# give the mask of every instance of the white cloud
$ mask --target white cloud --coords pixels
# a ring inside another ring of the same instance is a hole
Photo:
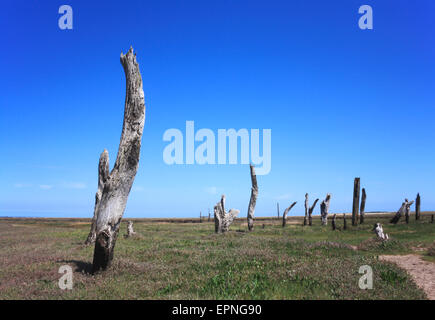
[[[81,182],[69,182],[71,183],[66,183],[63,185],[65,188],[74,189],[85,189],[87,187],[85,183]]]
[[[51,188],[54,186],[51,185],[39,185],[39,188],[45,190],[53,189]]]

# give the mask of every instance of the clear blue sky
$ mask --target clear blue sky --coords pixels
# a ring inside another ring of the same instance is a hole
[[[196,128],[209,128],[215,131],[220,128],[270,128],[272,132],[272,169],[269,175],[259,177],[259,195],[256,211],[257,216],[275,215],[278,200],[282,209],[293,201],[299,201],[292,214],[303,214],[304,193],[309,192],[312,200],[332,193],[331,212],[351,211],[353,178],[359,176],[368,194],[366,210],[397,210],[405,197],[412,198],[420,191],[422,198],[422,210],[435,210],[435,44],[435,2],[431,0],[403,1],[372,0],[290,1],[77,1],[2,1],[0,13],[1,52],[0,105],[0,216],[32,216],[91,217],[97,185],[97,167],[99,154],[107,147],[113,166],[121,132],[126,80],[118,56],[132,45],[135,49],[142,73],[146,104],[146,118],[139,169],[125,212],[126,217],[190,217],[211,209],[222,193],[226,193],[228,206],[241,209],[240,216],[245,217],[250,195],[249,167],[245,165],[165,165],[161,155],[167,143],[162,140],[164,130],[171,128],[183,129],[187,120],[194,120]],[[358,7],[363,4],[372,5],[374,13],[374,30],[358,29]],[[58,7],[63,4],[70,4],[74,11],[73,30],[59,30],[58,25]]]

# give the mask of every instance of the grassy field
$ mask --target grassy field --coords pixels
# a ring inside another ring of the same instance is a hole
[[[248,233],[245,219],[236,220],[227,234],[215,234],[213,222],[184,221],[178,220],[170,223],[163,220],[132,219],[137,236],[125,240],[126,222],[122,223],[120,235],[116,244],[114,261],[109,271],[95,275],[89,275],[94,247],[83,245],[90,227],[89,219],[24,219],[0,218],[0,299],[7,299],[425,299],[425,295],[414,283],[406,273],[395,265],[378,260],[378,255],[416,253],[425,256],[435,237],[435,224],[430,223],[430,216],[425,214],[420,222],[416,223],[413,216],[408,226],[403,221],[394,226],[387,223],[388,216],[367,217],[365,224],[353,228],[348,218],[348,231],[332,231],[330,226],[320,227],[320,220],[316,215],[313,227],[303,227],[301,218],[291,217],[286,227],[282,229],[280,220],[270,218],[256,220],[255,231]],[[59,266],[69,264],[74,270],[72,290],[62,290],[58,288]],[[361,290],[358,285],[359,269],[363,265],[370,265],[374,271],[373,290]],[[384,244],[373,240],[373,224],[378,221],[384,224],[384,229],[392,239]],[[338,218],[337,226],[342,228],[342,220]]]

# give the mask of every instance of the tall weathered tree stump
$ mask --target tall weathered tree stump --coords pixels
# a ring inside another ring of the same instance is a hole
[[[415,213],[415,220],[419,220],[420,218],[421,213],[420,208],[421,203],[420,194],[418,193],[416,198]]]
[[[308,221],[309,204],[308,193],[306,193],[305,196],[305,202],[304,204],[305,212],[303,224],[305,226],[307,225]]]
[[[407,215],[409,220],[409,212],[411,205],[415,202],[413,201],[409,202],[408,199],[405,199],[400,208],[397,212],[395,216],[390,220],[390,223],[397,224],[398,220],[399,221],[403,214],[405,214],[406,217]]]
[[[328,193],[326,197],[321,203],[320,207],[321,211],[321,217],[322,225],[327,225],[328,214],[330,202],[331,196],[332,195]]]
[[[352,214],[352,225],[355,226],[357,225],[358,219],[359,209],[360,189],[360,178],[356,177],[354,181],[353,201]]]
[[[224,233],[228,231],[230,226],[233,221],[237,216],[240,211],[236,209],[232,209],[228,212],[225,211],[225,195],[222,195],[221,200],[221,201],[217,203],[214,207],[215,232],[218,233]]]
[[[361,206],[360,207],[360,224],[362,224],[364,223],[365,213],[366,194],[365,188],[362,188]]]
[[[256,175],[254,166],[251,163],[250,167],[251,183],[252,184],[251,191],[250,201],[249,203],[247,216],[248,228],[249,231],[252,231],[254,227],[254,215],[256,203],[256,201],[258,194],[258,188]]]
[[[308,216],[308,220],[309,226],[312,226],[312,214],[318,201],[320,200],[318,199],[316,199],[313,204],[309,209]]]
[[[290,210],[295,206],[297,202],[293,202],[288,208],[286,208],[283,214],[282,219],[282,227],[285,227],[286,223],[287,215]]]
[[[105,149],[100,157],[99,166],[99,187],[97,193],[93,219],[95,222],[91,228],[91,232],[95,234],[95,245],[92,272],[103,270],[110,266],[113,257],[115,245],[119,231],[120,222],[124,212],[129,194],[138,168],[142,136],[145,118],[145,108],[143,86],[138,63],[131,47],[125,56],[121,53],[120,59],[126,78],[126,94],[123,125],[117,157],[113,168],[109,175],[109,158],[108,153]],[[94,238],[92,234],[89,238]]]

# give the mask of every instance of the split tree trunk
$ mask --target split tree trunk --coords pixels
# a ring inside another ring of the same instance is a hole
[[[251,195],[249,204],[248,209],[247,217],[248,225],[248,231],[252,231],[254,227],[254,215],[257,197],[258,195],[258,188],[256,175],[254,166],[251,163],[250,167],[251,181],[252,186],[251,189]]]
[[[95,198],[94,212],[92,220],[91,229],[85,242],[86,245],[89,245],[95,243],[96,237],[96,229],[97,213],[98,205],[101,199],[103,192],[104,185],[108,179],[109,173],[109,158],[107,150],[105,149],[100,156],[98,168],[98,189]]]
[[[142,135],[145,118],[145,110],[144,95],[141,76],[136,58],[131,47],[125,56],[121,53],[120,60],[125,72],[126,80],[126,92],[123,127],[116,161],[112,170],[103,184],[101,197],[95,208],[96,221],[95,226],[95,231],[96,237],[92,272],[94,273],[100,270],[104,270],[109,267],[113,259],[114,249],[119,230],[120,223],[125,209],[129,193],[131,188],[138,168]],[[108,170],[108,152],[105,150],[100,158],[100,163],[104,169],[100,171],[100,179]]]
[[[360,224],[363,224],[364,222],[365,212],[366,194],[365,188],[362,188],[362,194],[360,210]]]
[[[401,207],[400,208],[397,212],[395,216],[390,220],[390,223],[397,224],[402,216],[404,214],[408,216],[409,219],[409,214],[410,206],[415,202],[413,201],[409,202],[408,199],[405,199],[405,202],[403,202]]]
[[[214,208],[215,230],[216,233],[224,233],[228,231],[230,226],[233,221],[237,216],[240,211],[236,209],[232,209],[228,212],[229,213],[225,212],[225,195],[223,195],[222,194],[221,201],[216,204]]]
[[[308,218],[309,206],[309,202],[308,193],[306,193],[305,196],[305,201],[304,205],[305,209],[305,214],[304,218],[303,225],[306,226],[308,221],[307,222]]]
[[[331,196],[332,195],[328,193],[325,199],[325,200],[322,201],[320,206],[321,212],[321,217],[322,225],[327,225],[328,214],[330,202]]]
[[[283,214],[282,227],[285,227],[286,223],[286,220],[288,212],[295,206],[297,202],[293,202],[288,208],[286,208]]]
[[[308,216],[309,226],[312,226],[312,214],[318,201],[320,200],[318,199],[316,199],[313,204],[309,209]]]
[[[136,233],[133,228],[133,223],[132,221],[128,221],[127,228],[127,233],[125,237],[128,238],[135,235]]]
[[[421,201],[420,197],[420,194],[418,193],[416,198],[415,215],[415,220],[419,220],[420,218],[420,213],[421,215],[420,208]]]
[[[353,199],[352,216],[352,225],[355,226],[357,225],[358,219],[359,204],[360,194],[360,178],[355,178],[354,183]]]

